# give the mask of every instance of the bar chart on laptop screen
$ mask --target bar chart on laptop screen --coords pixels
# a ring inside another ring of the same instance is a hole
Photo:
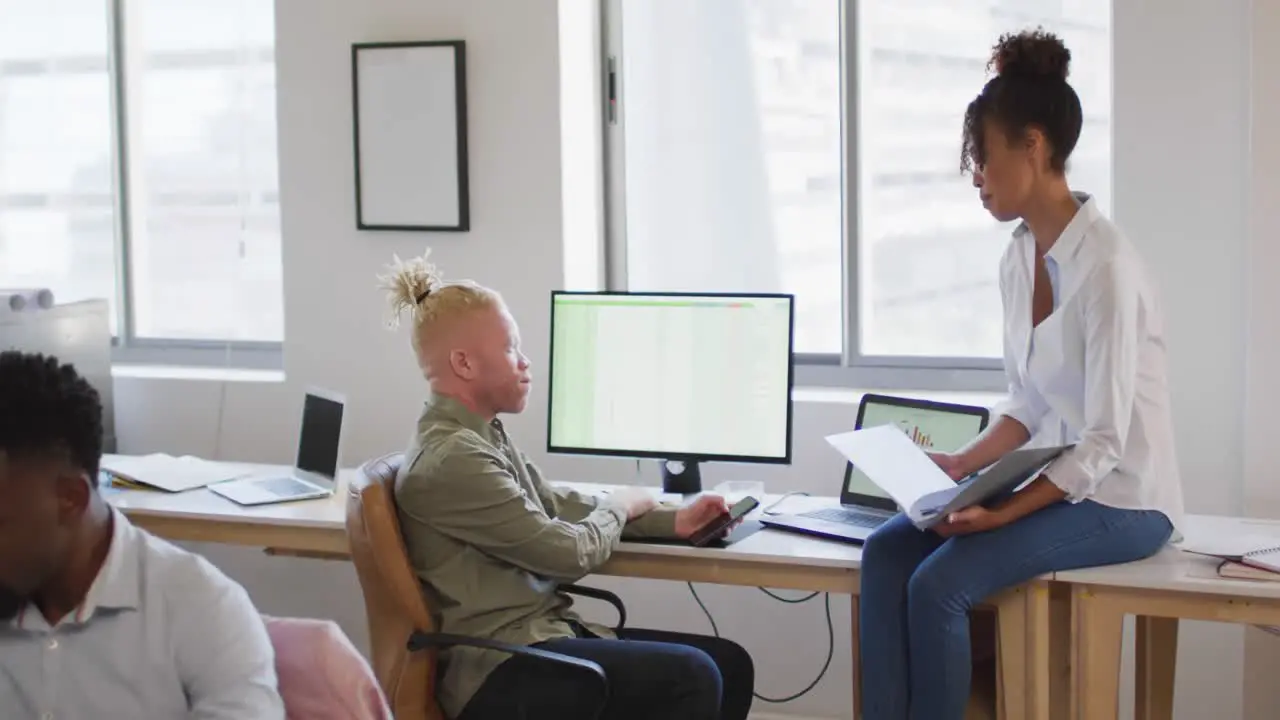
[[[927,433],[922,431],[919,425],[901,421],[897,424],[903,432],[917,445],[926,449],[933,449],[933,444],[932,436]]]
[[[980,419],[976,415],[891,405],[869,404],[863,419],[863,427],[867,428],[888,424],[894,424],[919,446],[927,450],[936,450],[940,452],[953,452],[960,449],[977,435],[980,430]]]
[[[928,451],[945,452],[956,452],[980,433],[983,421],[978,415],[890,404],[868,403],[863,417],[862,428],[868,428],[886,425],[895,425],[919,446]],[[849,492],[880,497],[888,497],[862,472],[856,468],[849,474],[847,488]]]

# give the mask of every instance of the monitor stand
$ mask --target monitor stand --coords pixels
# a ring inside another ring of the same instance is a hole
[[[660,461],[664,493],[688,495],[700,493],[702,488],[700,468],[697,461],[676,459]]]

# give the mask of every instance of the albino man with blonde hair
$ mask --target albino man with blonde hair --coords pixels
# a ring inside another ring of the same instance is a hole
[[[512,717],[626,720],[746,720],[753,698],[754,664],[744,649],[728,640],[655,631],[623,630],[620,637],[577,616],[560,587],[594,572],[605,563],[622,538],[683,538],[728,509],[722,497],[704,496],[679,509],[658,507],[651,492],[638,488],[614,492],[606,500],[552,487],[509,437],[498,415],[520,413],[526,405],[531,384],[530,362],[521,350],[518,326],[498,292],[468,281],[446,282],[426,255],[406,262],[397,258],[381,282],[388,294],[393,328],[406,313],[412,318],[412,345],[430,392],[394,490],[410,560],[439,613],[442,631],[527,646],[594,661],[606,671],[609,688],[605,694],[580,674],[551,663],[467,646],[443,650],[438,698],[448,716],[462,720]]]

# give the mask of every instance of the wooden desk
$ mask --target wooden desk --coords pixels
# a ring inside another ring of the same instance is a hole
[[[1219,561],[1168,548],[1153,558],[1137,563],[1056,573],[1055,582],[1069,584],[1071,609],[1070,717],[1091,720],[1112,720],[1118,716],[1123,617],[1134,614],[1137,621],[1135,716],[1138,720],[1169,720],[1172,716],[1176,660],[1178,620],[1185,619],[1248,624],[1280,625],[1280,583],[1219,578],[1215,572]],[[1280,522],[1209,516],[1188,516],[1185,534],[1188,538],[1246,533],[1275,535],[1280,546]]]
[[[856,709],[860,675],[858,634],[860,546],[765,529],[724,549],[624,542],[598,574],[642,578],[837,593],[851,597],[852,669],[851,689]],[[265,548],[269,553],[341,560],[349,557],[345,528],[346,485],[354,470],[340,474],[338,491],[330,498],[244,508],[204,489],[175,494],[129,490],[109,490],[107,498],[138,526],[169,540],[218,543]],[[1001,700],[998,717],[1040,719],[1048,718],[1048,652],[1040,628],[1048,628],[1048,579],[1009,591],[991,602],[998,611]],[[804,511],[806,506],[834,503],[834,498],[788,498],[786,511]],[[574,488],[588,492],[609,486],[574,484]],[[286,471],[282,468],[244,466],[246,470]],[[764,507],[771,499],[761,498]]]
[[[140,527],[171,540],[227,544],[266,548],[276,554],[347,559],[348,553],[345,523],[346,483],[350,476],[345,471],[339,480],[339,490],[331,498],[244,508],[204,489],[175,494],[128,490],[111,490],[108,499]],[[623,542],[601,574],[654,579],[827,592],[856,595],[861,554],[861,547],[787,533],[763,530],[729,547],[704,549],[675,545]],[[787,510],[833,502],[832,498],[788,498]],[[585,493],[605,489],[611,486],[576,483],[573,487]]]
[[[285,553],[322,557],[345,558],[349,556],[345,525],[346,484],[355,471],[342,471],[337,492],[329,498],[245,508],[204,489],[173,493],[111,489],[106,491],[107,499],[126,514],[134,524],[168,540],[215,543],[259,547]],[[245,472],[288,472],[287,468],[265,466],[241,465]]]

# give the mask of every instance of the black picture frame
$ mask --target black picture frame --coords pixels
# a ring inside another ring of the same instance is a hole
[[[351,67],[356,218],[357,230],[389,231],[469,232],[470,216],[465,40],[423,41],[354,43],[351,47]],[[440,110],[442,104],[452,105],[452,113]],[[422,190],[436,184],[436,190]],[[433,119],[439,126],[429,127]]]

